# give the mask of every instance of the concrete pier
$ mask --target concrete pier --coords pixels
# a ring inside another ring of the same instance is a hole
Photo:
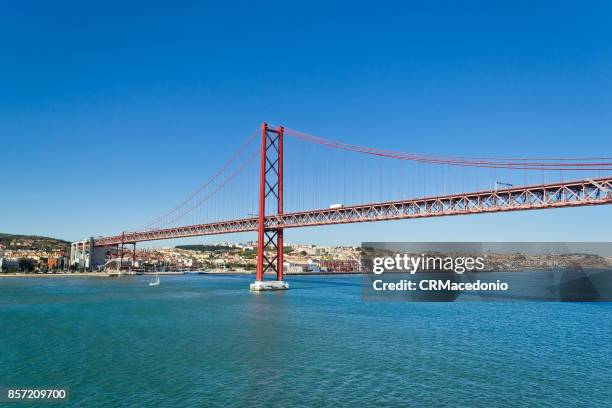
[[[71,243],[70,262],[70,266],[75,266],[80,270],[94,271],[99,267],[105,265],[105,260],[106,254],[110,247],[96,247],[94,244],[94,239],[92,236],[90,239]]]
[[[290,286],[284,281],[256,281],[250,285],[250,290],[258,292],[261,291],[268,291],[287,290]]]

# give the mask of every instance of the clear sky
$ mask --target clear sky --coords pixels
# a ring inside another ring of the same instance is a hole
[[[612,156],[612,3],[605,1],[504,1],[302,2],[139,2],[25,1],[0,4],[0,232],[48,235],[68,239],[115,233],[143,222],[166,209],[202,182],[264,120],[315,134],[334,136],[349,142],[405,151],[453,155]],[[601,207],[429,219],[288,231],[286,240],[334,244],[382,240],[568,240],[609,240],[612,227],[611,207]],[[250,235],[197,238],[197,242],[253,239]]]

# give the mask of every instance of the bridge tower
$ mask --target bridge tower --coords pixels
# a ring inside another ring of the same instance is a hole
[[[269,126],[264,121],[262,129],[259,200],[257,261],[256,281],[249,286],[252,291],[277,290],[283,290],[288,288],[288,284],[283,281],[283,227],[278,227],[271,228],[266,226],[266,201],[276,206],[276,212],[271,214],[283,214],[283,137],[284,129],[281,125],[275,128]],[[270,271],[276,273],[276,281],[264,280],[265,273]]]

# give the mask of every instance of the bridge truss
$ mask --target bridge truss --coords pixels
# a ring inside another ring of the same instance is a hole
[[[304,227],[350,223],[396,220],[418,218],[514,211],[570,207],[612,204],[612,177],[548,184],[514,187],[502,190],[493,190],[368,204],[331,209],[320,209],[301,212],[282,213],[264,216],[263,231],[276,231],[288,228]],[[248,218],[172,228],[133,232],[126,232],[125,234],[94,239],[95,246],[107,246],[146,241],[254,231],[259,231],[260,217]]]

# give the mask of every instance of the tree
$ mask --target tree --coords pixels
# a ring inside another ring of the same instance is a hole
[[[249,250],[244,250],[242,253],[242,257],[248,259],[252,259],[256,257],[256,250],[247,249]]]
[[[26,258],[19,258],[18,262],[20,271],[25,272],[31,272],[35,269],[35,265],[33,261],[33,260]]]

